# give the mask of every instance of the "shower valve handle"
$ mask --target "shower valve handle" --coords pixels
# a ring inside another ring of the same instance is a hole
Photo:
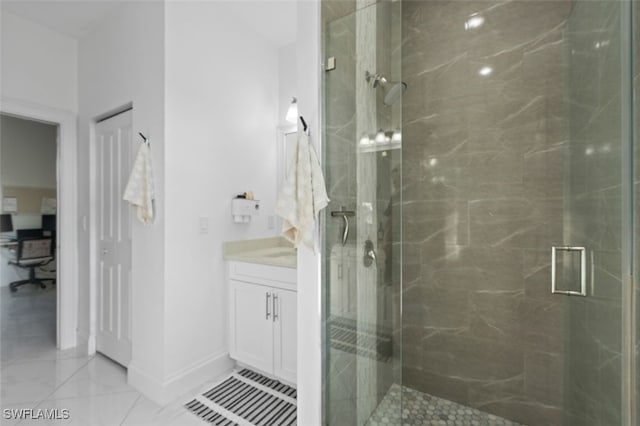
[[[365,267],[369,267],[373,264],[377,262],[377,257],[374,248],[373,242],[371,240],[367,240],[365,241],[364,250],[363,263]]]

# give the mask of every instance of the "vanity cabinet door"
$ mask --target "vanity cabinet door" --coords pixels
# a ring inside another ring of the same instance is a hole
[[[264,372],[269,372],[273,370],[273,344],[274,340],[273,331],[273,290],[269,287],[233,280],[231,280],[230,309],[231,314],[230,323],[230,353],[231,357],[242,363],[252,366]]]
[[[274,290],[274,343],[275,347],[274,356],[274,374],[275,376],[291,383],[296,383],[297,358],[297,293],[292,291],[282,290]]]

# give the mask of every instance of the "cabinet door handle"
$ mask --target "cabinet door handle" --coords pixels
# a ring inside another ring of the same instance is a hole
[[[268,292],[266,292],[266,319],[268,320],[270,317],[271,313],[269,310],[270,306],[270,302],[271,294]]]
[[[274,292],[273,299],[273,321],[275,322],[278,317],[277,311],[277,307],[278,295],[275,293]]]

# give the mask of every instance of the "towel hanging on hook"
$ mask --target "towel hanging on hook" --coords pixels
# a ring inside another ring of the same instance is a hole
[[[138,219],[146,226],[154,222],[154,184],[151,160],[150,141],[139,131],[140,136],[144,141],[139,147],[123,196],[123,199],[130,202],[136,209]]]
[[[326,207],[329,201],[327,194],[324,178],[320,164],[310,139],[309,132],[309,127],[302,116],[298,116],[304,128],[303,132],[298,131],[296,146],[294,154],[289,161],[287,176],[284,180],[276,204],[275,213],[284,219],[282,229],[284,237],[296,246],[302,243],[314,251],[317,249],[316,235],[319,211]]]

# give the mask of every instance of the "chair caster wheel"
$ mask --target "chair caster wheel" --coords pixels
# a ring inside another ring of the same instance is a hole
[[[42,284],[40,284],[40,288],[42,289],[46,289],[46,285]]]
[[[17,288],[10,288],[11,293],[13,293],[17,292]]]

